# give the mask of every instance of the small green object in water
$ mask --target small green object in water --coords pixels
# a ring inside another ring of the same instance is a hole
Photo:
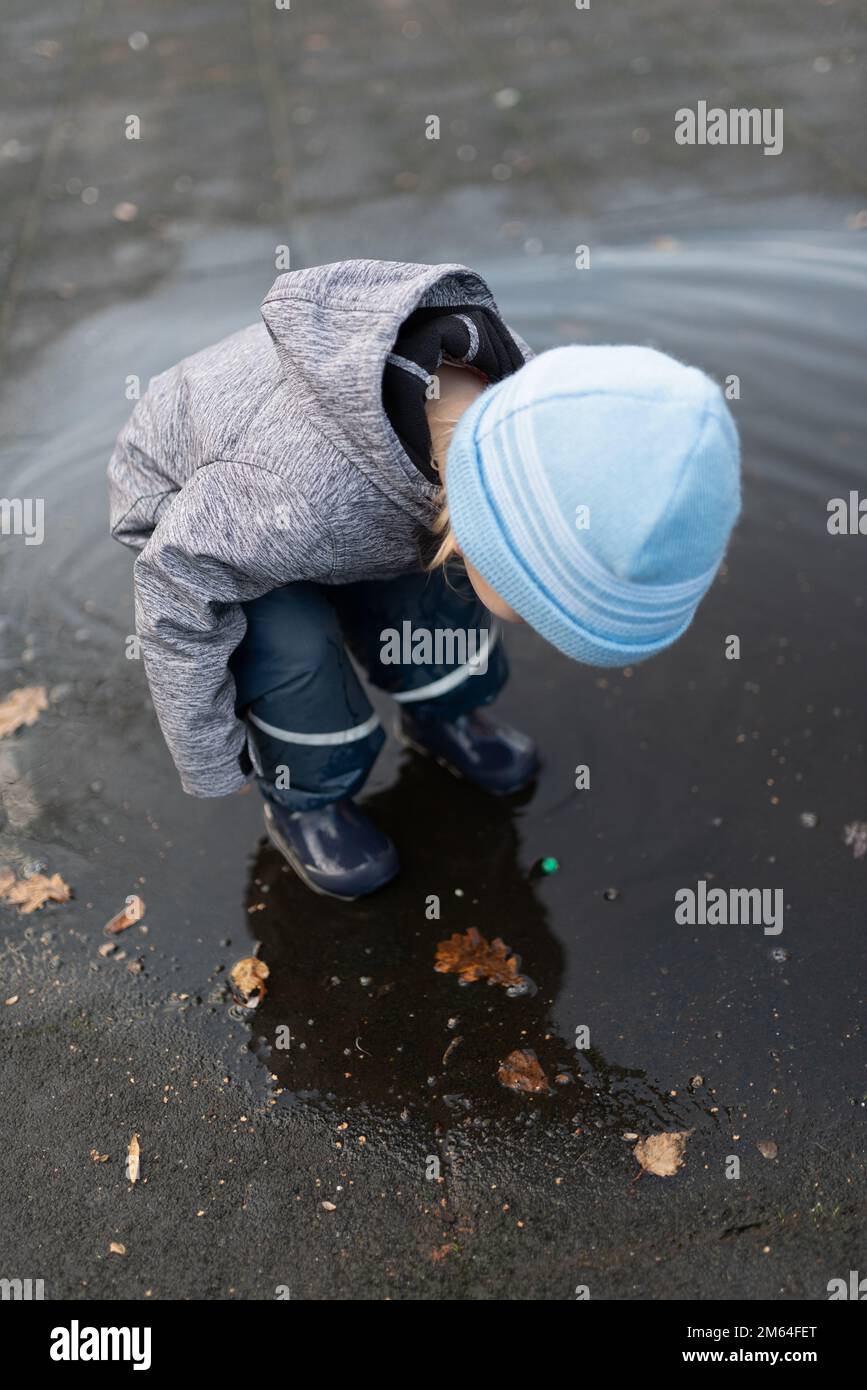
[[[542,859],[540,863],[540,869],[542,873],[548,875],[556,872],[560,867],[559,862],[554,856],[549,856]]]

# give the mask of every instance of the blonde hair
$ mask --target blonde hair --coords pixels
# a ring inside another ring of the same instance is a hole
[[[439,539],[439,543],[433,555],[425,565],[426,570],[431,571],[444,566],[457,554],[457,544],[450,520],[449,509],[444,487],[441,491],[440,507],[430,532]]]

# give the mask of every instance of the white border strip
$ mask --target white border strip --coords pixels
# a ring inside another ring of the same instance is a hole
[[[286,742],[304,745],[336,745],[347,744],[365,738],[380,725],[379,717],[374,713],[363,724],[337,732],[312,734],[287,731],[267,723],[251,713],[246,716],[255,726],[273,737]]]
[[[467,315],[458,313],[453,316],[463,323],[467,329],[469,338],[469,347],[467,353],[461,360],[466,363],[471,363],[477,355],[480,345],[479,333],[476,325],[472,319]]]
[[[490,638],[485,632],[483,645],[479,651],[476,660],[469,662],[431,683],[408,691],[392,694],[392,698],[398,703],[407,703],[434,698],[451,690],[476,673],[478,665],[495,646],[499,632],[498,625],[493,625]]]
[[[427,384],[429,384],[431,378],[427,371],[413,361],[393,352],[387,354],[387,362],[419,378]]]

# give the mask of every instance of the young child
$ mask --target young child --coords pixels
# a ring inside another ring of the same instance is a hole
[[[536,356],[503,322],[484,279],[461,265],[418,265],[358,260],[280,275],[261,306],[263,320],[156,377],[120,435],[109,466],[112,534],[135,550],[136,623],[156,712],[186,792],[210,797],[243,790],[254,775],[263,794],[268,835],[309,888],[346,899],[372,892],[397,872],[396,849],[353,802],[386,738],[352,663],[394,699],[404,741],[490,793],[509,794],[531,782],[539,765],[531,740],[485,711],[508,677],[499,620],[523,620],[568,656],[599,667],[632,665],[674,643],[688,627],[721,562],[740,505],[737,433],[720,391],[705,375],[647,347],[570,346]]]

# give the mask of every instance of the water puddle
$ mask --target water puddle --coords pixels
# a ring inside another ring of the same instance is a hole
[[[689,636],[674,652],[630,674],[577,669],[525,632],[513,633],[513,677],[501,710],[538,739],[546,765],[538,791],[522,805],[487,801],[435,769],[390,750],[372,781],[367,808],[399,843],[402,877],[374,900],[346,906],[307,894],[263,840],[253,798],[191,803],[179,790],[147,700],[142,669],[123,655],[132,620],[130,559],[106,537],[105,459],[127,410],[123,386],[130,372],[146,377],[251,319],[268,281],[261,239],[254,233],[195,247],[195,262],[146,298],[83,320],[4,395],[0,419],[11,444],[6,470],[8,494],[45,497],[47,543],[2,563],[7,611],[1,667],[4,683],[43,681],[53,699],[37,730],[3,748],[9,855],[74,861],[80,894],[88,897],[113,876],[132,883],[147,866],[149,904],[163,904],[154,943],[173,959],[173,988],[207,994],[207,981],[192,980],[205,942],[229,931],[238,957],[256,940],[270,969],[267,996],[245,1027],[283,1105],[300,1098],[481,1125],[544,1113],[570,1125],[646,1131],[754,1113],[807,1127],[864,1099],[857,979],[863,956],[864,867],[843,843],[843,826],[867,819],[864,767],[864,543],[826,533],[826,502],[862,484],[866,420],[863,329],[851,307],[867,283],[867,251],[855,234],[801,231],[790,236],[708,235],[599,252],[590,274],[545,256],[483,264],[508,317],[535,346],[575,341],[648,341],[739,385],[747,506],[723,575]],[[783,887],[787,909],[784,935],[771,939],[758,927],[676,927],[673,893],[702,877],[729,887]],[[517,951],[537,990],[520,996],[433,970],[437,942],[473,927]],[[546,1095],[515,1094],[496,1079],[501,1062],[514,1049],[532,1049],[551,1085]],[[724,638],[740,635],[741,661],[725,661]],[[591,790],[574,789],[576,765],[590,765]],[[533,874],[543,858],[559,860],[558,873]],[[432,894],[441,901],[438,921],[425,914]]]

